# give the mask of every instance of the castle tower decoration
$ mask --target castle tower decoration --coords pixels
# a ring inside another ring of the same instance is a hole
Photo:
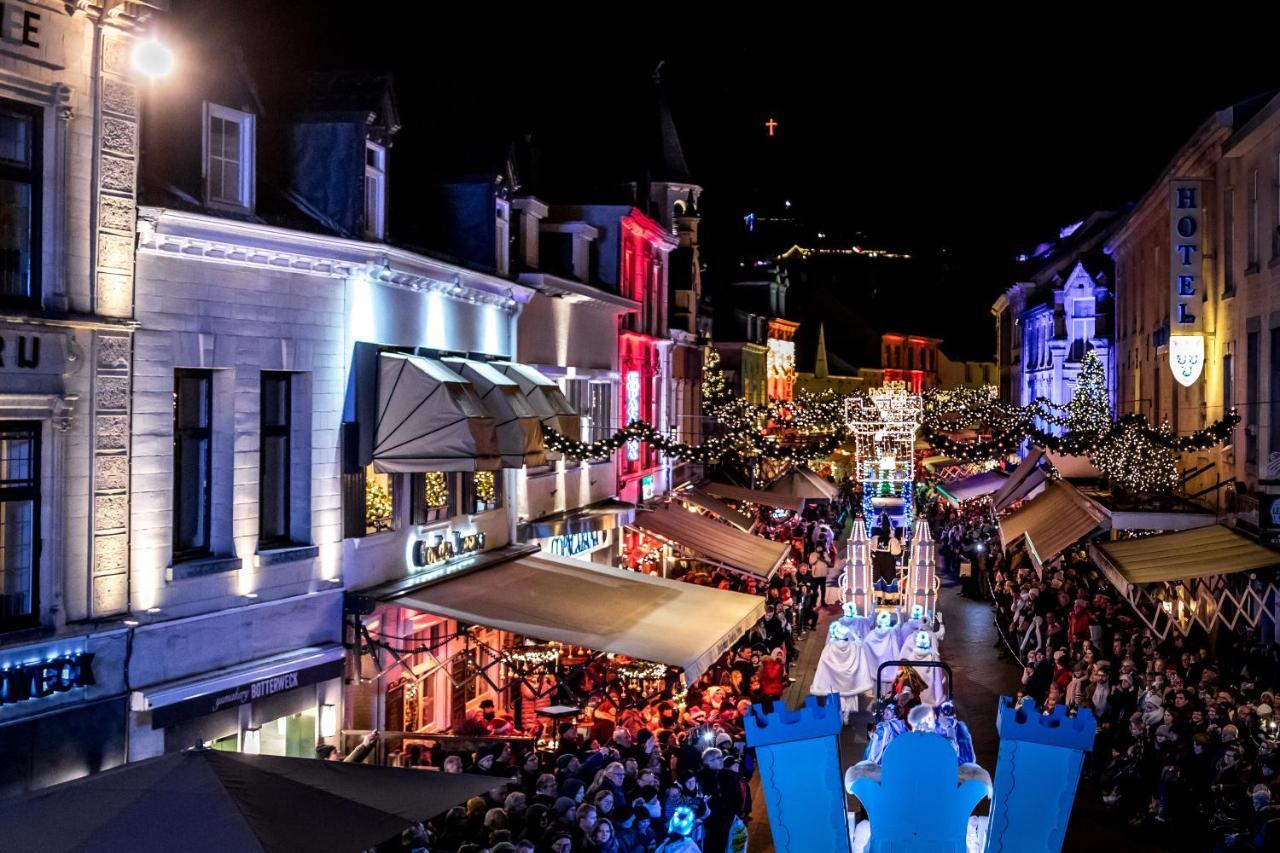
[[[1085,752],[1092,751],[1097,725],[1090,709],[1080,709],[1075,717],[1068,716],[1064,707],[1056,706],[1050,715],[1042,715],[1032,699],[1025,699],[1020,707],[1015,707],[1012,697],[1001,697],[997,720],[1000,745],[985,853],[1056,853],[1061,850]]]
[[[911,612],[916,604],[921,605],[926,613],[935,613],[938,586],[936,571],[935,544],[932,540],[928,522],[922,519],[916,522],[911,548],[911,557],[908,568],[906,611]]]
[[[847,546],[847,560],[843,580],[842,600],[845,604],[851,602],[856,606],[858,615],[870,616],[874,606],[874,592],[872,576],[872,565],[869,557],[867,535],[861,519],[855,519]]]
[[[791,712],[779,703],[767,714],[761,705],[755,705],[744,721],[747,745],[755,749],[775,847],[778,853],[820,853],[849,850],[848,825],[844,793],[839,783],[841,776],[838,736],[843,726],[839,697],[833,693],[820,703],[818,697],[810,696],[803,705]]]
[[[881,513],[887,514],[895,526],[910,532],[914,513],[914,449],[917,432],[922,421],[923,403],[920,395],[909,393],[902,382],[890,383],[873,390],[865,397],[850,397],[845,404],[845,419],[848,430],[855,438],[855,476],[862,485],[862,511],[864,528],[869,536]]]

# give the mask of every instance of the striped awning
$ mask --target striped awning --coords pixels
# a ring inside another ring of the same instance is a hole
[[[993,507],[998,513],[1024,497],[1046,480],[1048,475],[1038,466],[1044,455],[1044,450],[1034,447],[1009,476],[1005,482],[995,493],[992,498]]]
[[[655,509],[638,511],[632,526],[660,539],[693,552],[702,560],[764,579],[771,577],[789,553],[790,545],[747,533],[716,521],[668,504]]]
[[[708,493],[716,497],[741,503],[750,503],[798,512],[804,508],[804,499],[796,497],[715,482],[706,482],[699,486]]]
[[[722,501],[698,487],[674,493],[673,497],[682,502],[702,509],[727,522],[742,531],[749,531],[753,523],[752,519],[737,510],[730,507]]]
[[[1033,558],[1041,566],[1050,563],[1068,548],[1101,526],[1105,516],[1075,488],[1061,481],[1050,481],[1042,493],[999,522],[1002,543],[1006,548],[1025,535]]]

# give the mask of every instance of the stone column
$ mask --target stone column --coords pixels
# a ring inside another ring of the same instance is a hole
[[[780,853],[823,853],[849,850],[848,824],[839,755],[838,737],[842,727],[839,697],[833,693],[820,704],[818,697],[809,696],[804,705],[791,712],[777,704],[774,711],[766,713],[762,705],[755,705],[744,721],[747,744],[756,750],[761,785],[767,808],[775,849]]]
[[[1001,737],[985,853],[1054,853],[1061,850],[1081,770],[1084,752],[1091,751],[1096,733],[1096,723],[1091,711],[1082,708],[1075,717],[1068,717],[1064,706],[1057,706],[1050,715],[1042,715],[1032,699],[1025,699],[1020,707],[1015,707],[1011,696],[1001,697],[997,718],[998,733]]]

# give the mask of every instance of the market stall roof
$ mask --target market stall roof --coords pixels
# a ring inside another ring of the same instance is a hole
[[[447,774],[362,764],[245,754],[208,749],[177,752],[127,764],[0,803],[4,849],[47,852],[120,850],[149,851],[317,851],[321,853],[369,849],[493,787],[494,777],[476,774]]]
[[[395,600],[404,606],[547,641],[560,642],[683,668],[691,684],[763,615],[764,598],[651,576],[637,572],[540,554],[446,577]],[[519,595],[503,595],[501,590],[520,590]],[[706,522],[730,530],[717,522]]]
[[[488,363],[470,359],[446,357],[441,361],[472,385],[486,410],[494,420],[503,467],[518,468],[541,465],[545,460],[540,420],[516,382]]]
[[[1223,525],[1216,525],[1122,541],[1096,543],[1096,548],[1128,584],[1181,581],[1201,577],[1261,569],[1280,564],[1280,554]]]
[[[396,353],[380,353],[379,358],[378,407],[372,463],[378,471],[395,473],[494,470],[502,467],[496,425],[470,383],[439,360]]]
[[[611,498],[587,506],[548,515],[522,523],[518,531],[522,540],[537,539],[595,531],[604,531],[625,526],[633,520],[636,508],[633,504]]]
[[[957,503],[961,503],[991,494],[1001,488],[1007,480],[1006,475],[998,471],[990,471],[974,475],[948,484],[935,486],[939,491],[951,498]]]
[[[710,512],[740,530],[745,532],[750,531],[754,521],[744,514],[730,507],[722,501],[698,487],[674,493],[674,497],[683,502]]]
[[[1033,447],[1026,457],[1022,460],[1005,482],[993,495],[992,502],[996,511],[1001,511],[1016,502],[1046,480],[1047,476],[1038,466],[1045,453],[1042,449]]]
[[[797,468],[773,483],[767,488],[768,492],[796,497],[808,500],[831,500],[837,497],[839,493],[837,487],[807,469]]]
[[[1049,563],[1074,543],[1098,528],[1103,520],[1103,514],[1072,486],[1061,481],[1051,481],[1042,493],[999,522],[1002,543],[1007,547],[1017,539],[1025,535],[1029,543],[1032,556],[1040,566]]]
[[[699,486],[709,494],[719,498],[724,499],[750,503],[798,512],[802,510],[804,505],[804,498],[785,495],[774,492],[769,492],[709,481]]]
[[[568,438],[579,439],[582,433],[581,418],[564,395],[558,384],[531,366],[517,362],[499,361],[491,364],[517,384],[533,410],[545,426]]]
[[[772,576],[788,554],[791,545],[747,533],[708,518],[668,505],[664,505],[655,509],[638,511],[632,525],[667,542],[674,543],[698,554],[701,559],[734,570],[767,579]]]
[[[1100,479],[1103,475],[1087,456],[1059,454],[1047,450],[1044,451],[1045,457],[1058,471],[1062,477],[1075,480]]]

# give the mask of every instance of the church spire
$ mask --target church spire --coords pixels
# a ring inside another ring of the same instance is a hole
[[[815,356],[815,365],[814,374],[816,378],[825,378],[829,375],[828,370],[827,352],[825,340],[824,324],[820,323],[817,345]]]
[[[653,72],[654,90],[656,113],[656,137],[649,158],[650,182],[693,183],[691,178],[677,130],[666,100],[661,78],[661,71],[664,61],[660,61]]]

